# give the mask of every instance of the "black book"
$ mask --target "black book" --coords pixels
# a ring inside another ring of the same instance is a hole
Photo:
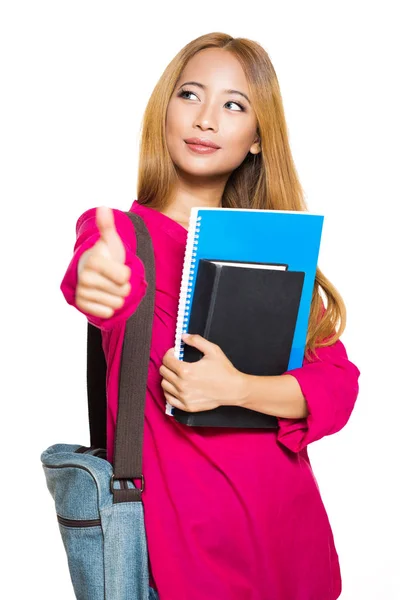
[[[200,335],[219,346],[235,367],[242,372],[253,375],[278,375],[287,372],[305,276],[304,272],[287,270],[288,265],[238,262],[200,259],[189,320],[188,332]],[[181,423],[194,426],[253,428],[277,428],[277,418],[260,412],[233,406],[221,406],[216,409],[191,413],[174,408],[174,418]],[[185,362],[196,362],[204,355],[195,348],[185,344],[183,358]]]

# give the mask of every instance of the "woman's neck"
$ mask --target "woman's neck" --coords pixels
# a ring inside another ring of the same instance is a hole
[[[176,194],[166,207],[159,212],[161,212],[177,222],[187,229],[189,228],[189,220],[192,207],[207,207],[218,208],[222,206],[222,197],[223,187],[219,190],[209,190],[204,189],[197,194],[192,194],[184,190]]]

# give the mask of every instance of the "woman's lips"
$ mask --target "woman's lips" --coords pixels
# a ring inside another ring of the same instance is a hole
[[[208,146],[193,144],[186,143],[186,144],[191,151],[200,154],[210,154],[215,152],[220,148],[215,148]]]

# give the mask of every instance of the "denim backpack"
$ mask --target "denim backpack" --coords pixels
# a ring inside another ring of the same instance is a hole
[[[144,480],[142,472],[142,448],[145,398],[154,308],[155,272],[152,240],[145,224],[136,213],[126,212],[134,224],[137,242],[137,256],[144,262],[148,284],[146,294],[134,313],[126,322],[119,381],[119,402],[117,418],[113,465],[106,460],[106,361],[102,347],[101,331],[88,322],[87,337],[87,383],[90,441],[90,447],[74,444],[55,444],[46,449],[41,456],[47,486],[54,500],[58,523],[66,552],[71,579],[77,600],[150,600],[153,591],[149,589],[148,559],[142,499]],[[141,479],[141,488],[136,488],[131,479]]]

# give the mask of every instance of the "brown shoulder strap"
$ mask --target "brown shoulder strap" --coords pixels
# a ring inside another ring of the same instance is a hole
[[[135,227],[137,243],[137,255],[144,264],[148,286],[144,297],[131,317],[127,320],[123,343],[119,382],[119,398],[114,453],[114,479],[138,479],[142,477],[142,455],[144,412],[154,310],[155,284],[155,269],[153,244],[148,230],[141,217],[134,212],[126,212]],[[106,363],[102,346],[101,333],[99,329],[88,323],[87,350],[87,384],[91,446],[106,448]],[[113,489],[115,502],[136,501],[141,499],[141,490],[121,485],[121,489]]]

